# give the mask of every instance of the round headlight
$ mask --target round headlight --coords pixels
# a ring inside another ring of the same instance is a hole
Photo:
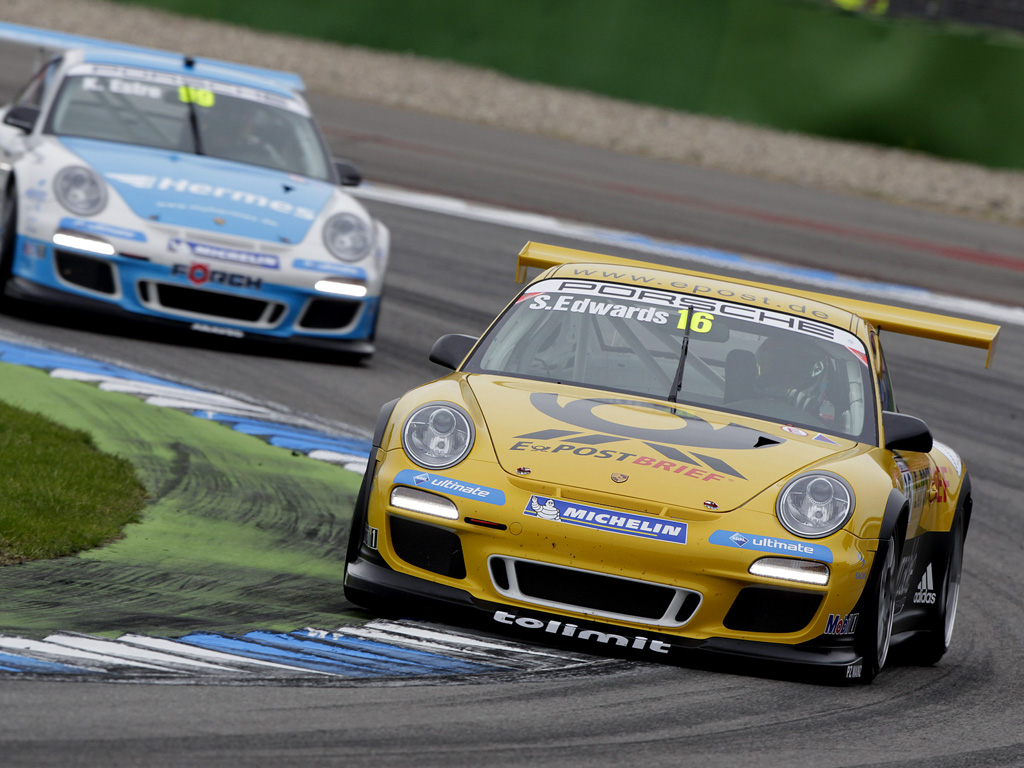
[[[784,487],[777,500],[776,508],[778,519],[787,530],[803,538],[818,538],[826,536],[842,528],[853,514],[855,499],[851,487],[837,475],[823,472],[816,472],[797,476]]]
[[[474,442],[474,426],[468,415],[460,407],[447,403],[432,403],[416,409],[408,418],[403,428],[402,441],[405,452],[414,463],[428,469],[444,469],[456,465],[467,456]]]
[[[107,203],[106,185],[99,176],[90,169],[83,166],[68,166],[59,171],[54,180],[54,189],[55,195],[60,204],[72,213],[82,216],[89,216],[97,214],[103,210]]]
[[[372,225],[360,217],[349,213],[342,213],[331,217],[325,224],[323,230],[323,240],[326,248],[334,256],[344,261],[356,261],[366,256],[372,248],[374,243],[374,236]]]

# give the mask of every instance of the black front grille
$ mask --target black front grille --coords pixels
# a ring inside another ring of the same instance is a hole
[[[725,618],[724,625],[728,629],[739,631],[773,633],[788,633],[800,631],[808,625],[817,611],[822,599],[822,594],[807,591],[759,586],[749,586],[741,590]]]
[[[510,584],[504,560],[495,558],[490,561],[490,570],[493,583],[500,589],[506,591],[510,589]]]
[[[350,324],[361,306],[360,302],[348,300],[315,299],[309,303],[300,324],[304,328],[325,330],[330,329],[342,329]]]
[[[571,606],[652,620],[662,620],[677,592],[668,587],[616,578],[584,571],[555,567],[538,563],[515,561],[515,572],[520,592],[528,597]],[[699,602],[698,596],[691,609],[691,613]]]
[[[159,283],[156,286],[159,304],[164,308],[178,310],[200,315],[230,319],[247,322],[257,322],[262,318],[267,306],[266,301],[242,297],[221,293]]]
[[[58,249],[55,252],[55,261],[57,270],[62,279],[70,283],[95,291],[113,295],[116,291],[112,265],[105,261]]]
[[[398,557],[410,564],[428,571],[453,578],[463,578],[467,575],[459,537],[454,533],[445,529],[396,516],[389,516],[391,544]]]

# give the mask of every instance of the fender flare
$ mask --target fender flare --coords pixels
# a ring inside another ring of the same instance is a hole
[[[376,469],[376,454],[382,442],[384,433],[389,422],[394,409],[399,399],[397,398],[383,405],[378,415],[367,464],[354,505],[347,549],[346,564],[355,560],[358,556],[367,514],[368,500],[373,477]]]
[[[905,509],[909,514],[909,505],[906,496],[900,491],[894,488],[890,493],[887,500],[880,531],[878,537],[880,541],[885,541],[892,535]]]
[[[963,533],[965,540],[969,528],[973,506],[973,498],[971,494],[971,480],[969,474],[965,471],[961,484],[956,510],[962,516],[963,522]]]

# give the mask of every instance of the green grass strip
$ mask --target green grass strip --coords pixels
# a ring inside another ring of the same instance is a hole
[[[0,402],[0,475],[3,479],[3,490],[0,494],[0,565],[68,555],[96,547],[120,536],[122,528],[129,523],[137,522],[147,494],[129,461],[98,451],[87,433],[68,429],[41,416]]]
[[[125,526],[123,539],[70,557],[0,567],[0,632],[36,637],[58,630],[114,635],[127,631],[175,636],[195,630],[240,633],[253,629],[290,630],[307,625],[330,627],[363,614],[347,614],[342,591],[342,571],[351,511],[359,480],[354,473],[269,445],[259,439],[174,410],[152,406],[132,396],[105,392],[90,384],[53,379],[39,370],[0,363],[0,399],[18,408],[42,413],[57,423],[87,433],[101,451],[130,460],[150,497],[139,522]]]

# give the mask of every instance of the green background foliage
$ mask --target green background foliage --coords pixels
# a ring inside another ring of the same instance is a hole
[[[1024,101],[1016,97],[1024,83],[1024,37],[1018,34],[843,12],[825,3],[808,0],[376,0],[248,0],[118,0],[122,2],[226,21],[274,32],[319,38],[345,44],[451,60],[497,70],[522,79],[587,90],[624,99],[787,130],[912,149],[991,166],[1024,169],[1024,143],[1018,140],[1016,127],[1024,122]]]

